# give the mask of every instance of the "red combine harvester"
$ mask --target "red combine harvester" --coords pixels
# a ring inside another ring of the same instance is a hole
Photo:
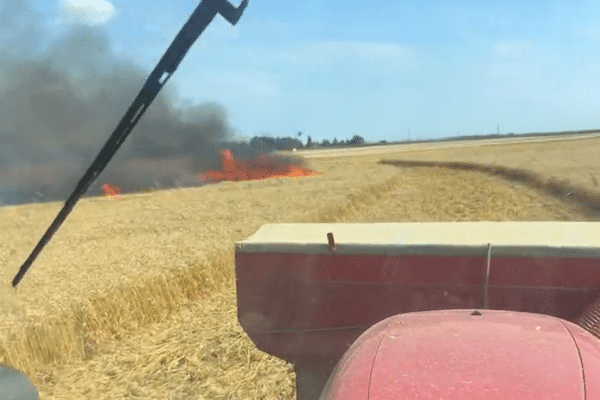
[[[235,244],[239,322],[259,349],[294,363],[296,369],[298,399],[385,399],[555,399],[565,400],[600,399],[600,245],[600,225],[593,222],[454,222],[446,223],[303,224],[266,225],[248,239]]]

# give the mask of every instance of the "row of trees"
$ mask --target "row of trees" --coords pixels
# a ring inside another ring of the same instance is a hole
[[[306,143],[297,138],[287,137],[280,137],[256,136],[251,139],[249,143],[250,147],[254,150],[266,151],[279,150],[288,150],[304,148],[331,147],[354,146],[359,146],[364,144],[365,142],[364,138],[358,135],[354,135],[351,139],[343,140],[339,140],[335,137],[332,141],[325,139],[320,142],[312,140],[311,136],[307,136]],[[302,132],[298,132],[298,137],[302,136]]]
[[[307,148],[316,147],[331,147],[354,146],[359,146],[365,143],[365,139],[358,135],[355,135],[350,139],[338,141],[336,137],[331,141],[325,139],[321,142],[312,142],[310,135],[307,140],[306,146]]]

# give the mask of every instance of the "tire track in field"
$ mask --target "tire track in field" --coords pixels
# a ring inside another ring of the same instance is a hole
[[[465,162],[411,161],[413,160],[382,160],[380,164],[402,167],[425,168],[442,168],[450,170],[482,173],[494,177],[498,177],[506,181],[518,183],[526,186],[544,195],[550,196],[561,202],[566,203],[567,207],[577,206],[587,219],[596,220],[600,215],[600,193],[592,191],[588,189],[574,185],[565,180],[561,180],[554,178],[547,178],[537,173],[528,170],[497,165],[493,165]]]

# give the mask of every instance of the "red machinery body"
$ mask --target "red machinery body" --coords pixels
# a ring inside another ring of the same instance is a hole
[[[431,373],[447,378],[452,368],[443,358],[445,349],[453,347],[466,358],[458,374],[467,373],[466,365],[477,365],[480,372],[464,375],[464,380],[485,378],[484,370],[514,372],[520,358],[504,360],[494,349],[522,348],[513,354],[540,362],[527,364],[534,371],[517,379],[498,381],[498,389],[513,382],[516,388],[539,374],[542,382],[561,371],[541,368],[543,364],[565,365],[563,376],[571,379],[569,395],[582,394],[581,363],[572,363],[577,352],[575,335],[589,345],[590,365],[595,365],[600,341],[568,321],[575,321],[600,296],[600,225],[589,222],[461,222],[451,223],[299,224],[265,225],[250,238],[236,244],[236,266],[239,321],[258,348],[294,363],[296,367],[298,398],[302,400],[318,398],[335,366],[358,338],[372,326],[389,317],[409,318],[406,313],[437,310],[464,310],[457,313],[423,313],[422,318],[429,318],[430,329],[418,313],[409,315],[414,328],[396,328],[396,336],[412,335],[412,342],[383,340],[386,348],[382,359],[412,359],[413,377],[423,365],[411,347],[420,346],[421,361],[438,359]],[[387,379],[380,373],[371,376],[370,399],[381,399],[373,383],[384,390],[386,379],[407,383],[401,369],[392,369]],[[452,390],[472,390],[450,385],[430,392],[433,398],[453,399]],[[446,335],[440,327],[455,324],[457,336]],[[399,398],[429,398],[409,396],[417,389],[409,385]],[[563,350],[566,358],[557,350],[549,351],[547,343],[552,340]],[[367,362],[368,345],[363,358],[352,358],[351,364]],[[484,314],[473,321],[469,311],[478,309]],[[560,399],[564,389],[548,389]],[[331,377],[333,386],[348,379]],[[486,310],[505,310],[513,313],[490,312]],[[533,330],[538,335],[526,339]],[[514,312],[544,314],[539,316]],[[507,329],[506,337],[500,332]]]
[[[450,310],[401,314],[382,321],[365,332],[350,348],[338,365],[323,394],[323,399],[351,400],[376,399],[381,400],[454,399],[519,400],[530,399],[581,400],[600,397],[600,356],[597,339],[577,325],[552,317],[527,313],[485,310],[473,316],[472,310]]]

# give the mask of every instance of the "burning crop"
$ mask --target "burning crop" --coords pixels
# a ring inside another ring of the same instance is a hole
[[[101,188],[105,196],[113,198],[118,198],[119,195],[121,191],[120,187],[116,185],[107,184],[103,184]]]
[[[257,180],[275,177],[304,177],[317,176],[318,173],[310,169],[301,166],[299,161],[271,154],[244,161],[236,160],[230,150],[221,150],[221,169],[208,171],[197,175],[200,182],[207,183],[214,183],[222,181],[238,181]]]

